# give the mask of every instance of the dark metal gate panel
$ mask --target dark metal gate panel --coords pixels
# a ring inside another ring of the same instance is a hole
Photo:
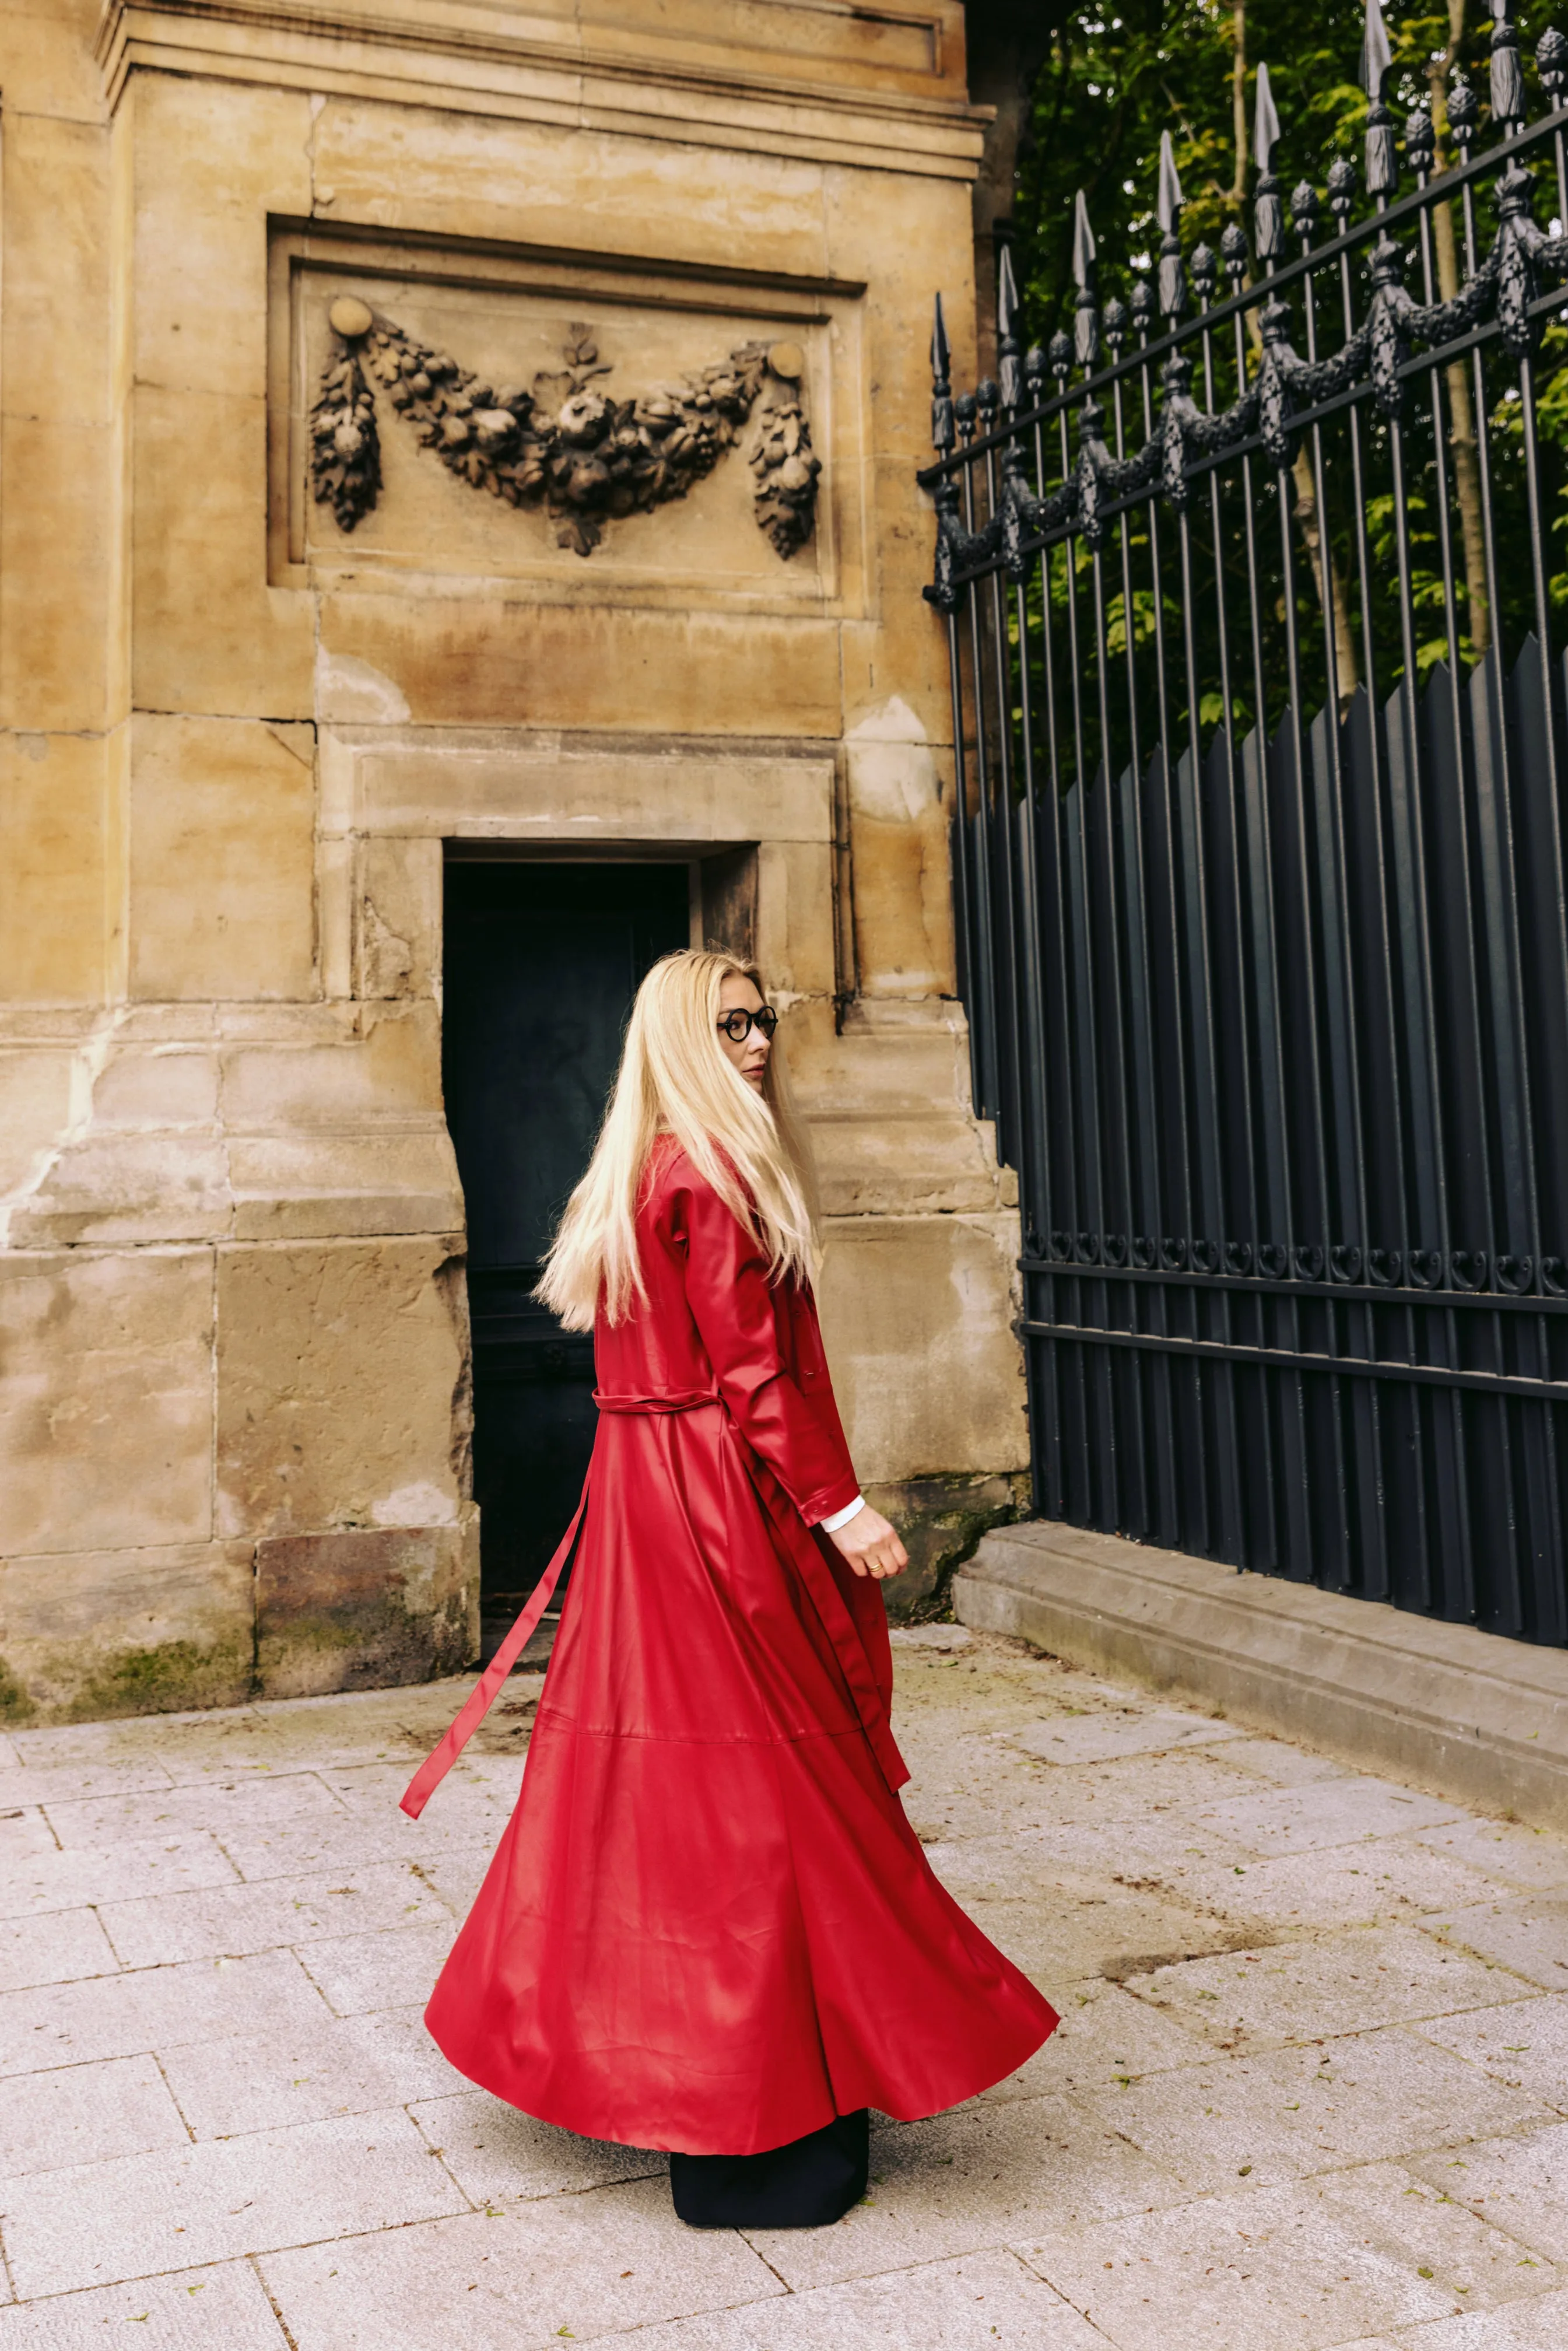
[[[1551,114],[1528,126],[1513,26],[1493,31],[1491,146],[1475,154],[1477,99],[1456,88],[1444,170],[1424,112],[1396,140],[1375,54],[1364,174],[1336,162],[1323,200],[1305,183],[1284,204],[1262,118],[1253,234],[1184,253],[1175,162],[1163,159],[1158,269],[1102,309],[1081,205],[1075,333],[1019,358],[1017,294],[1003,257],[998,381],[955,401],[939,302],[934,343],[937,605],[949,626],[956,791],[953,863],[976,1098],[1021,1179],[1025,1316],[1037,1505],[1041,1513],[1549,1643],[1568,1641],[1568,976],[1563,791],[1568,697],[1559,649],[1568,604],[1568,42],[1549,32],[1537,51]]]

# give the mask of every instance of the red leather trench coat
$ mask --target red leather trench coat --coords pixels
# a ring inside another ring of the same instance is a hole
[[[637,1223],[646,1300],[622,1324],[595,1331],[600,1426],[585,1488],[578,1551],[514,1814],[427,2008],[431,2033],[464,2074],[528,2114],[592,2137],[694,2153],[750,2153],[782,2145],[862,2105],[912,2119],[961,2102],[1019,2065],[1056,2024],[1049,2004],[965,1916],[934,1876],[894,1792],[908,1776],[890,1730],[891,1659],[882,1595],[811,1529],[857,1494],[809,1291],[768,1282],[764,1251],[676,1145],[657,1145]]]

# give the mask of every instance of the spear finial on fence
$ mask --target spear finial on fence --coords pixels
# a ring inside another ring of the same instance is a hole
[[[1385,200],[1397,184],[1397,162],[1393,119],[1385,102],[1385,83],[1393,69],[1393,54],[1379,0],[1367,0],[1360,78],[1369,99],[1364,150],[1366,187],[1370,194]]]
[[[1073,328],[1074,354],[1079,367],[1087,373],[1092,369],[1098,354],[1100,325],[1095,296],[1096,248],[1083,190],[1076,192],[1071,267],[1074,281],[1078,288]]]
[[[942,299],[939,291],[935,298],[934,326],[931,345],[931,361],[933,382],[931,442],[940,454],[946,456],[955,445],[956,433],[950,379],[950,349],[946,327]]]
[[[1564,87],[1568,85],[1568,40],[1556,27],[1551,27],[1541,37],[1536,52],[1540,78],[1550,109],[1556,110],[1563,106]]]
[[[1319,208],[1318,193],[1311,183],[1303,181],[1293,189],[1291,200],[1292,230],[1304,246],[1309,246],[1315,229]]]
[[[1155,307],[1154,292],[1146,279],[1140,277],[1134,280],[1131,292],[1130,306],[1134,329],[1145,340],[1153,324]]]
[[[1490,39],[1490,94],[1494,124],[1507,137],[1525,115],[1525,99],[1517,31],[1513,22],[1514,0],[1490,0],[1490,12],[1494,21]]]
[[[998,375],[1001,402],[1009,412],[1018,409],[1022,391],[1022,374],[1018,329],[1021,308],[1009,246],[1004,244],[1001,250],[997,297]]]
[[[1168,319],[1178,318],[1186,308],[1186,287],[1179,239],[1179,217],[1185,201],[1178,176],[1169,129],[1161,135],[1156,212],[1162,233],[1158,271],[1158,297],[1160,312]]]
[[[1449,128],[1458,144],[1462,160],[1467,160],[1472,144],[1479,117],[1479,103],[1473,88],[1463,82],[1457,82],[1450,88],[1448,108]]]
[[[1407,164],[1416,174],[1419,185],[1424,185],[1432,170],[1435,159],[1435,132],[1429,111],[1426,107],[1419,107],[1408,114],[1406,129],[1406,157]]]
[[[1330,207],[1335,217],[1337,234],[1343,234],[1354,200],[1357,179],[1355,166],[1347,157],[1335,158],[1326,176]]]
[[[1254,245],[1259,260],[1271,263],[1283,250],[1283,227],[1281,186],[1271,169],[1271,157],[1281,136],[1281,127],[1271,91],[1267,63],[1261,61],[1258,67],[1254,124],[1254,149],[1260,175],[1254,195]]]

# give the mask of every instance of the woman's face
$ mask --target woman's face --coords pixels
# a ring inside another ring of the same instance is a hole
[[[761,1093],[772,1043],[753,1025],[741,1041],[736,1042],[720,1028],[716,1033],[720,1049],[749,1085]],[[762,1008],[765,1000],[752,981],[731,972],[722,980],[719,1005],[720,1018],[735,1010],[755,1011]]]

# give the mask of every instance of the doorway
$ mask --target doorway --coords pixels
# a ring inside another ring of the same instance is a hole
[[[481,1514],[482,1608],[487,1654],[546,1567],[577,1504],[596,1428],[591,1337],[567,1332],[531,1294],[554,1226],[593,1148],[634,991],[652,962],[691,940],[691,868],[685,862],[640,864],[457,861],[445,867],[443,1075],[447,1117],[466,1201],[475,1398],[474,1485]]]

